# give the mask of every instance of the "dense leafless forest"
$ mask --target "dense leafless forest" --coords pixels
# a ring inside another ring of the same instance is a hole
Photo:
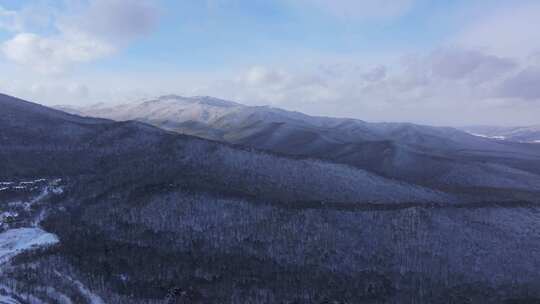
[[[68,114],[2,95],[0,125],[0,202],[2,226],[0,236],[0,300],[9,303],[394,303],[536,303],[540,296],[539,223],[538,146],[519,143],[488,143],[488,152],[426,149],[427,141],[394,140],[397,148],[386,153],[388,167],[365,166],[342,159],[334,162],[316,153],[289,153],[249,144],[209,140],[166,131],[138,122],[117,122]],[[382,173],[379,169],[409,165],[421,166],[440,164],[424,170],[414,170],[401,178]],[[455,146],[483,144],[456,130]],[[399,150],[415,148],[432,164],[405,157]],[[417,135],[427,131],[436,139],[443,131],[414,126]],[[380,147],[380,142],[364,141],[362,146]]]

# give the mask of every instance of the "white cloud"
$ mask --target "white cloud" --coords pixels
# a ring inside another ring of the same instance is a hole
[[[246,84],[250,86],[274,86],[283,84],[287,80],[288,76],[285,72],[260,66],[256,66],[251,68],[243,75],[241,80],[245,81]]]
[[[73,13],[62,17],[58,21],[58,27],[64,32],[74,32],[83,33],[106,40],[112,43],[120,41],[126,42],[139,37],[152,31],[159,19],[159,10],[154,1],[144,0],[91,0],[88,4],[75,8]]]
[[[29,66],[38,71],[46,73],[55,73],[59,72],[67,65],[74,63],[90,61],[110,54],[114,52],[114,48],[110,45],[101,41],[82,35],[62,35],[50,37],[44,37],[30,33],[20,33],[3,44],[1,49],[6,57],[14,62],[22,65]]]
[[[524,58],[535,52],[540,51],[540,32],[538,32],[540,16],[540,3],[537,1],[509,1],[510,5],[498,8],[494,11],[487,10],[472,23],[466,26],[454,40],[463,47],[480,49],[490,53],[502,56],[520,57]]]
[[[530,65],[508,58],[491,55],[480,51],[454,47],[442,48],[422,54],[406,56],[400,62],[369,66],[353,62],[328,63],[320,67],[308,66],[290,68],[282,67],[257,66],[246,70],[233,81],[224,80],[202,88],[197,94],[218,96],[237,100],[249,104],[266,104],[321,115],[339,116],[381,121],[410,121],[430,124],[445,125],[484,123],[516,123],[516,117],[522,117],[521,123],[533,123],[535,113],[540,115],[540,107],[531,105],[530,100],[540,100],[540,93],[536,84],[540,81],[540,69],[529,71]]]
[[[507,79],[501,83],[498,92],[502,97],[513,98],[528,100],[540,100],[540,67],[528,67],[515,75]]]
[[[377,82],[383,80],[387,75],[387,69],[384,65],[379,65],[363,73],[361,76],[364,80],[372,82]]]
[[[483,53],[479,51],[454,48],[442,48],[432,53],[429,59],[431,62],[432,71],[435,76],[451,79],[466,79],[481,83],[505,74],[514,69],[518,65],[513,60]]]
[[[93,94],[90,88],[83,82],[67,78],[45,78],[36,73],[29,75],[17,69],[12,69],[8,66],[2,66],[3,71],[9,74],[0,76],[0,84],[1,92],[7,94],[19,97],[28,100],[45,104],[52,105],[62,104],[68,102],[77,102],[79,103],[90,102],[97,96],[90,96]]]
[[[23,30],[27,19],[35,20],[35,14],[29,14],[32,10],[24,9],[19,12],[12,11],[8,12],[14,21],[5,26],[16,32],[14,36],[1,45],[1,50],[7,59],[17,63],[45,73],[56,73],[62,71],[72,64],[91,61],[110,55],[136,38],[149,32],[155,25],[158,19],[158,12],[156,7],[148,1],[142,0],[90,0],[88,1],[71,1],[66,11],[49,15],[55,15],[53,32],[47,35]],[[44,10],[44,15],[48,12]],[[21,18],[25,16],[30,18]]]

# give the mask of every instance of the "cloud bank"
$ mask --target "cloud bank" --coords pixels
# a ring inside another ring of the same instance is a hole
[[[366,118],[373,120],[389,120],[412,121],[441,125],[448,125],[497,122],[501,124],[513,123],[517,112],[526,117],[526,123],[534,123],[534,116],[540,113],[531,103],[540,104],[540,66],[533,66],[528,62],[522,62],[515,58],[497,56],[476,50],[453,47],[442,47],[426,53],[403,56],[396,63],[368,65],[353,62],[329,63],[313,67],[290,69],[283,67],[257,66],[247,69],[232,80],[224,80],[201,89],[197,94],[212,93],[238,100],[250,104],[268,104],[323,115]]]

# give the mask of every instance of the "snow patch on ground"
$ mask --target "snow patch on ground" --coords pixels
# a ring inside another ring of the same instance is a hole
[[[50,304],[48,303],[44,303],[41,299],[37,298],[32,295],[24,293],[17,296],[13,295],[15,294],[12,288],[9,287],[5,285],[0,285],[0,304]],[[17,300],[17,298],[26,300],[23,302]]]
[[[0,295],[0,304],[20,304],[20,302],[9,296],[6,296]]]
[[[47,232],[38,228],[20,228],[16,229],[12,229],[0,234],[0,264],[8,261],[13,257],[22,252],[40,247],[52,245],[58,243],[59,241],[56,235]]]
[[[76,286],[80,293],[92,304],[105,304],[105,303],[101,297],[90,290],[81,282],[72,278],[68,275],[62,274],[55,270],[55,274],[60,277],[65,279],[70,282],[75,286]]]
[[[500,140],[504,140],[507,138],[504,136],[491,136],[482,134],[474,133],[468,133],[471,135],[478,137],[492,139]]]

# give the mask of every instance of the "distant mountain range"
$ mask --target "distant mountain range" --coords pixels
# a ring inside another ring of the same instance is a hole
[[[534,188],[540,184],[540,146],[509,142],[503,142],[475,136],[463,131],[451,128],[425,126],[406,123],[370,123],[361,120],[310,116],[301,113],[263,106],[252,107],[229,101],[210,97],[185,97],[170,95],[139,102],[109,107],[103,104],[80,108],[58,107],[72,113],[121,121],[134,120],[150,124],[167,130],[212,140],[264,150],[291,156],[315,158],[354,166],[386,177],[440,189],[456,188],[459,193],[470,187],[501,187]]]
[[[22,304],[30,303],[133,304],[162,303],[302,303],[535,303],[540,297],[540,145],[499,141],[473,136],[460,130],[405,124],[373,124],[357,120],[314,117],[267,107],[248,107],[215,98],[167,96],[135,104],[110,108],[103,106],[69,110],[71,114],[0,94],[0,302]]]
[[[494,139],[501,140],[518,142],[529,143],[533,143],[540,144],[540,124],[535,126],[517,127],[508,127],[486,126],[472,126],[461,128],[465,131],[477,136]]]

